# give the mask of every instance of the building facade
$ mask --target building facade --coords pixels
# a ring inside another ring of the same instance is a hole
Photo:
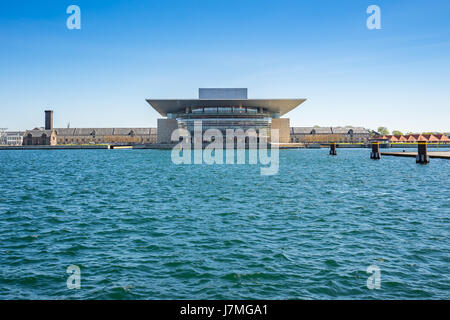
[[[36,129],[24,131],[26,132],[25,133],[23,137],[23,145],[27,146],[38,145],[55,145],[57,144],[56,139],[56,135],[54,131],[52,130],[47,130],[40,128],[34,128]]]
[[[53,130],[56,132],[58,146],[59,145],[67,145],[74,144],[78,145],[83,144],[119,144],[128,145],[152,143],[156,143],[156,128],[57,128]]]
[[[157,142],[156,128],[56,128],[52,130],[38,129],[26,131],[23,140],[23,145],[73,145],[96,144],[132,145],[137,144],[152,144]]]
[[[247,88],[199,88],[199,99],[148,99],[147,101],[164,119],[158,119],[157,138],[158,143],[171,143],[171,134],[175,128],[185,128],[193,137],[195,123],[201,122],[203,132],[209,129],[218,129],[225,138],[227,129],[236,130],[241,129],[245,131],[249,129],[267,129],[269,133],[271,128],[279,129],[281,143],[290,143],[290,135],[289,119],[279,119],[285,114],[303,103],[306,99],[247,99]]]
[[[328,143],[332,142],[347,143],[367,143],[373,134],[373,131],[360,127],[291,127],[291,142],[304,143]]]
[[[375,132],[361,127],[290,127],[290,119],[281,117],[296,108],[307,99],[248,99],[246,88],[199,88],[199,99],[147,99],[148,103],[163,117],[157,120],[157,128],[53,128],[53,110],[45,110],[45,127],[28,130],[23,134],[23,138],[16,138],[24,145],[68,145],[101,144],[124,145],[159,144],[169,144],[177,141],[171,141],[172,132],[178,128],[185,128],[193,138],[196,125],[200,122],[203,133],[209,129],[219,130],[223,137],[227,138],[227,130],[241,130],[248,135],[249,129],[257,131],[266,128],[270,142],[270,129],[278,129],[280,143],[286,144],[293,143],[328,143],[332,142],[347,143],[367,143]]]
[[[72,145],[95,144],[133,145],[136,144],[153,144],[157,142],[157,135],[156,128],[53,128],[53,110],[45,110],[45,127],[26,131],[23,136],[23,145]]]
[[[393,144],[400,144],[415,143],[422,142],[433,143],[446,144],[450,144],[450,138],[446,136],[448,135],[435,133],[436,134],[417,134],[395,135],[378,135],[373,137],[370,141],[375,141]]]
[[[19,146],[23,144],[23,140],[24,132],[20,131],[6,131],[1,134],[1,137],[0,144],[4,145],[15,146]]]

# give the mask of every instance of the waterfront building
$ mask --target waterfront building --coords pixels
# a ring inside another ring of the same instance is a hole
[[[111,144],[120,145],[149,144],[156,143],[156,128],[56,128],[52,130],[45,130],[39,129],[26,131],[24,138],[23,145],[71,145],[94,144]]]
[[[367,143],[374,132],[361,127],[290,127],[290,118],[281,118],[307,100],[305,99],[248,99],[246,88],[200,88],[198,99],[149,99],[145,100],[164,118],[157,119],[157,128],[53,128],[53,110],[45,110],[45,127],[26,131],[23,137],[23,145],[72,145],[95,144],[127,145],[150,144],[165,144],[172,143],[171,138],[172,132],[178,128],[186,128],[193,137],[194,123],[201,120],[203,132],[211,128],[220,130],[225,139],[227,129],[241,129],[245,131],[249,129],[266,129],[270,135],[270,129],[279,129],[279,142],[284,144],[295,143],[328,143],[332,142],[345,143]]]
[[[148,103],[164,118],[158,119],[157,138],[157,143],[171,143],[171,133],[178,128],[183,128],[187,130],[193,135],[195,121],[202,121],[202,131],[212,128],[220,130],[225,138],[227,129],[241,129],[245,131],[249,129],[267,129],[269,133],[271,129],[279,129],[279,143],[290,143],[290,131],[289,118],[279,118],[294,109],[307,99],[247,99],[247,88],[199,88],[199,99],[147,99]]]
[[[2,133],[1,138],[0,144],[5,145],[14,146],[18,146],[22,145],[24,132],[20,131],[6,131]]]
[[[366,143],[373,134],[373,131],[360,127],[322,127],[317,126],[313,127],[291,127],[291,142],[296,143],[328,143],[332,142],[349,143]]]
[[[119,145],[148,144],[156,143],[156,128],[53,128],[53,111],[47,110],[45,113],[45,127],[26,131],[23,138],[23,145],[69,145],[73,144],[77,145],[88,144],[112,144]]]
[[[78,144],[105,144],[128,145],[152,143],[156,143],[156,128],[57,128],[55,130],[57,137],[57,145]]]
[[[35,128],[32,130],[27,130],[24,135],[23,141],[23,145],[55,145],[57,144],[55,131],[53,129],[53,110],[45,110],[45,128]]]
[[[448,136],[445,134],[432,134],[437,138],[438,138],[440,143],[450,143],[450,136]]]
[[[450,144],[450,139],[444,134],[409,134],[405,135],[378,135],[371,138],[371,141],[377,141],[381,142],[382,141],[386,143],[411,143],[424,142],[431,143]]]
[[[24,131],[26,132],[25,133],[23,139],[23,145],[29,145],[27,146],[36,145],[56,145],[56,135],[54,131],[55,130],[48,130],[40,128],[34,128],[36,129]]]

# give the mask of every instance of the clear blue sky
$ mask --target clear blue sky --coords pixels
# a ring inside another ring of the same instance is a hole
[[[250,98],[308,98],[301,107],[287,114],[293,126],[321,125],[325,126],[356,125],[374,129],[381,125],[405,131],[450,131],[450,1],[382,0],[318,0],[310,1],[218,0],[154,1],[132,0],[45,1],[1,0],[0,8],[0,126],[12,129],[27,129],[43,125],[43,109],[53,108],[56,127],[65,127],[68,122],[74,127],[155,127],[158,114],[145,102],[145,98],[197,98],[197,87],[248,87]],[[66,7],[76,3],[81,9],[82,30],[67,30],[66,25]],[[367,6],[375,4],[381,8],[381,30],[367,30]]]

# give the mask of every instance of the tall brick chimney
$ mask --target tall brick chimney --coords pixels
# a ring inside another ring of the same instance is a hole
[[[53,128],[53,111],[51,110],[45,110],[45,130],[52,130]]]

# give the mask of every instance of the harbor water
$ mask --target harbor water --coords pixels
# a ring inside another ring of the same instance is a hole
[[[418,165],[413,158],[384,157],[380,160],[369,160],[369,149],[338,149],[338,156],[328,156],[328,149],[279,150],[279,174],[266,176],[260,174],[260,165],[174,165],[169,150],[66,150],[0,151],[0,299],[450,299],[450,201],[449,192],[450,160],[432,159],[429,165]],[[80,289],[69,289],[67,269],[71,264],[80,267]],[[379,288],[368,288],[368,267],[379,268]]]

